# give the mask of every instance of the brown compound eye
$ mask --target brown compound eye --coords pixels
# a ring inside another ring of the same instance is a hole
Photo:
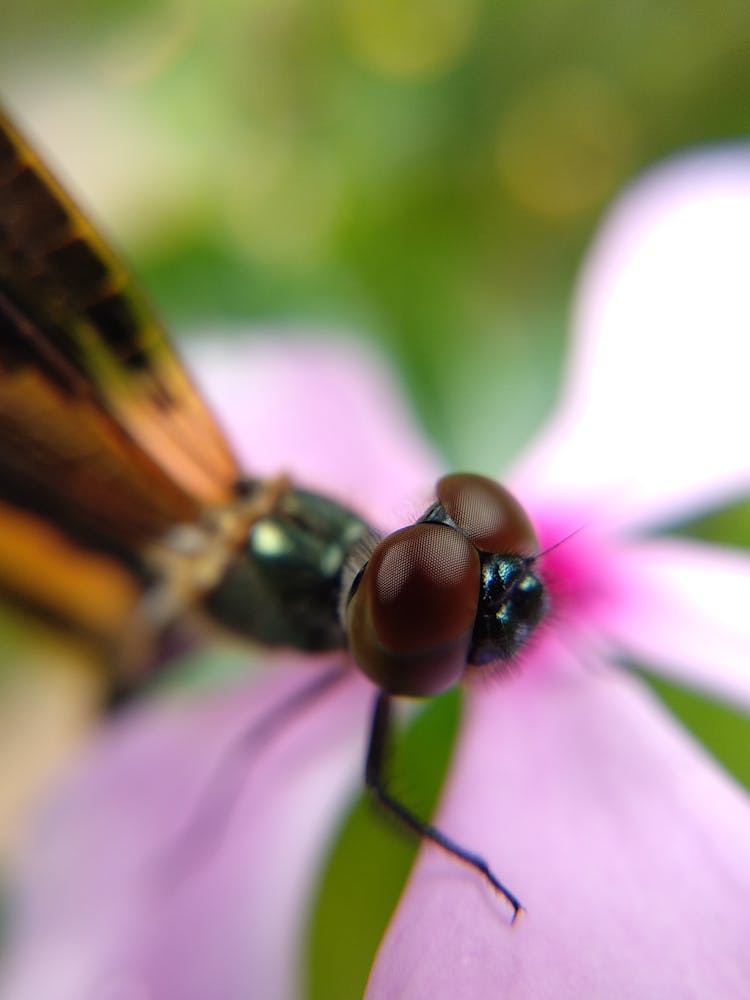
[[[346,611],[350,648],[362,671],[387,693],[419,697],[438,693],[459,680],[466,670],[480,590],[480,559],[476,548],[451,526],[434,523],[418,523],[391,534],[377,546],[363,572]]]
[[[462,534],[481,551],[496,553],[511,553],[523,556],[531,556],[538,552],[538,541],[528,516],[521,505],[511,493],[499,484],[486,477],[474,474],[459,473],[445,476],[437,483],[437,497],[445,510]]]

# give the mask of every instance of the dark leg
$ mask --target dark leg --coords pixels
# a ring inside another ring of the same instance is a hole
[[[291,691],[250,726],[233,734],[215,762],[212,774],[198,791],[197,799],[189,806],[180,829],[175,830],[152,860],[154,868],[165,887],[176,886],[199,867],[200,861],[210,857],[210,849],[219,843],[231,820],[233,811],[240,799],[248,769],[258,757],[264,746],[282,731],[285,725],[324,696],[348,676],[349,671],[342,667],[334,667]]]
[[[385,786],[384,763],[387,746],[390,717],[390,697],[382,691],[376,698],[365,770],[365,783],[378,802],[418,836],[429,840],[456,858],[472,867],[489,882],[493,889],[505,898],[513,909],[512,924],[523,908],[518,900],[499,880],[492,872],[484,859],[470,852],[453,841],[432,825],[418,817],[399,801],[392,796]]]

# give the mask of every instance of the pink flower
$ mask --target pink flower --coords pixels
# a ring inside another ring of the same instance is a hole
[[[470,686],[466,722],[436,822],[443,830],[485,857],[528,910],[511,928],[503,903],[470,871],[429,845],[424,848],[374,963],[367,997],[745,997],[750,977],[750,804],[746,795],[670,717],[643,685],[617,663],[634,659],[746,705],[750,703],[750,564],[746,553],[653,532],[690,514],[737,498],[750,487],[747,380],[750,363],[750,298],[746,292],[750,201],[750,156],[744,152],[692,156],[651,174],[616,206],[585,268],[574,317],[575,338],[565,391],[555,417],[505,481],[523,501],[546,546],[567,538],[543,560],[554,611],[509,678]],[[263,745],[262,760],[250,764],[229,829],[189,878],[170,886],[157,846],[170,843],[230,741],[290,689],[338,657],[322,657],[318,668],[290,654],[266,657],[275,668],[251,693],[186,706],[151,702],[108,728],[44,817],[20,874],[1,996],[10,1000],[288,998],[300,995],[300,952],[310,890],[339,808],[359,778],[372,688],[355,674]],[[350,346],[275,341],[202,349],[200,368],[248,466],[261,474],[290,469],[298,480],[337,495],[387,530],[419,513],[439,472],[376,361]]]

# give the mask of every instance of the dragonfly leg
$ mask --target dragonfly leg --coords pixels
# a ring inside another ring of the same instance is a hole
[[[365,784],[379,804],[419,837],[430,841],[452,856],[473,868],[509,903],[513,910],[512,924],[523,908],[519,900],[494,874],[484,859],[458,844],[435,827],[415,814],[389,791],[385,774],[385,762],[391,718],[391,698],[383,691],[376,696],[365,768]]]
[[[178,885],[181,880],[199,870],[201,858],[205,862],[210,856],[210,848],[219,845],[230,824],[234,810],[240,803],[248,769],[257,762],[264,747],[301,713],[310,708],[349,676],[349,671],[342,663],[314,676],[288,693],[249,726],[234,733],[217,758],[212,772],[199,789],[179,828],[170,833],[165,844],[159,847],[150,862],[152,869],[167,887]]]

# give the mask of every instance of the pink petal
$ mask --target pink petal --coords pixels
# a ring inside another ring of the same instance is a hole
[[[437,996],[454,998],[647,997],[746,997],[750,973],[750,862],[750,803],[635,680],[611,672],[549,671],[538,677],[531,668],[526,675],[477,693],[439,819],[440,827],[482,854],[528,908],[511,927],[508,908],[472,872],[435,849],[426,846],[381,947],[368,985],[367,1000]]]
[[[519,469],[514,480],[536,495],[564,499],[589,495],[612,523],[636,524],[667,520],[703,507],[715,505],[750,489],[750,459],[747,444],[747,374],[750,369],[750,302],[746,266],[750,250],[750,152],[745,146],[689,155],[651,172],[628,192],[610,214],[584,268],[574,318],[576,338],[561,408]]]
[[[30,848],[16,907],[0,995],[9,1000],[102,1000],[107,997],[157,997],[161,1000],[241,999],[249,996],[280,1000],[298,996],[299,955],[309,894],[341,805],[360,776],[369,686],[352,676],[306,712],[299,712],[255,753],[227,761],[226,748],[285,695],[316,676],[316,667],[308,665],[295,671],[285,670],[251,698],[241,692],[189,707],[154,704],[127,717],[104,733],[67,790],[50,810]],[[220,833],[201,826],[208,786],[227,777],[228,771],[243,783],[230,820]]]
[[[620,591],[620,601],[603,606],[599,623],[627,654],[635,660],[676,675],[680,679],[750,705],[750,555],[744,552],[682,539],[662,538],[631,544],[617,555],[617,563],[622,581],[627,575],[629,585]]]
[[[372,518],[376,527],[391,530],[415,518],[426,505],[425,492],[437,478],[438,460],[415,429],[416,424],[381,357],[353,342],[285,336],[278,332],[267,338],[226,338],[194,345],[189,353],[193,370],[200,375],[206,398],[211,400],[248,472],[266,476],[288,471],[300,485],[318,488]]]

